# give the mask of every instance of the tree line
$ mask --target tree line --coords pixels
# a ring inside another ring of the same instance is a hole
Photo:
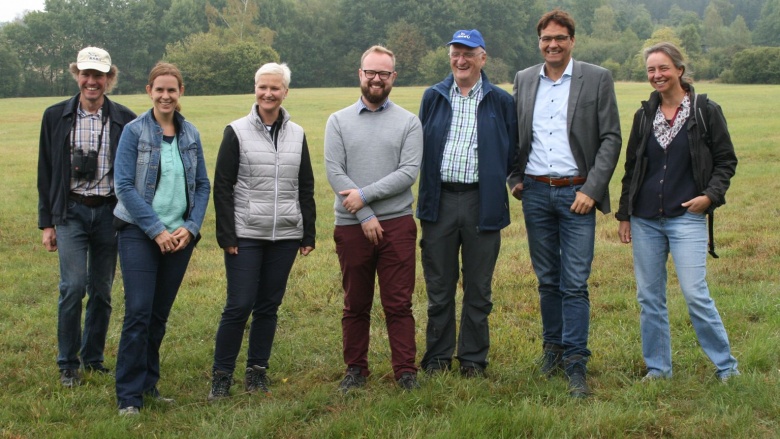
[[[446,44],[455,30],[477,28],[484,34],[489,58],[485,73],[496,83],[511,81],[515,71],[540,62],[535,26],[540,15],[557,6],[570,12],[577,21],[575,58],[609,68],[616,80],[645,80],[641,49],[660,40],[673,41],[685,50],[696,78],[742,83],[780,83],[780,0],[439,0],[431,3],[414,0],[134,0],[46,0],[44,11],[29,12],[14,22],[0,24],[0,97],[70,95],[77,90],[67,68],[81,48],[90,45],[107,48],[120,71],[120,81],[114,93],[137,93],[144,88],[148,71],[161,58],[179,65],[185,76],[189,94],[224,94],[251,93],[253,72],[264,62],[287,62],[292,70],[294,87],[331,87],[355,85],[360,55],[370,45],[382,43],[397,54],[398,85],[429,85],[442,79],[449,71]]]

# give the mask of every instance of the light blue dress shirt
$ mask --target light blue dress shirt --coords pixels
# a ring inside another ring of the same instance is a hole
[[[571,150],[568,138],[567,115],[573,65],[571,59],[561,78],[556,81],[551,80],[545,73],[544,64],[541,68],[539,85],[535,102],[533,117],[533,136],[528,164],[525,171],[527,175],[563,177],[578,176],[579,172],[577,165]]]

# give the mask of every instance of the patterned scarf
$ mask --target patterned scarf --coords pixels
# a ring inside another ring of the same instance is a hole
[[[654,134],[657,140],[663,149],[666,149],[682,128],[690,115],[691,107],[689,95],[686,93],[680,105],[680,109],[677,113],[672,125],[668,124],[659,104],[653,123]]]

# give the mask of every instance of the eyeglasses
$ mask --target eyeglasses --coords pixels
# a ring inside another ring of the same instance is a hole
[[[457,58],[463,57],[466,59],[473,59],[478,56],[486,52],[482,51],[478,51],[480,52],[466,52],[462,53],[458,52],[453,52],[449,53],[449,57],[454,60],[455,59],[459,59]]]
[[[543,36],[539,37],[539,40],[544,43],[547,44],[551,43],[554,39],[557,43],[562,43],[566,41],[570,38],[572,38],[568,35],[558,35],[554,36]]]
[[[394,72],[386,71],[363,70],[361,69],[366,77],[366,78],[370,79],[374,79],[377,75],[382,80],[388,80],[393,73]]]

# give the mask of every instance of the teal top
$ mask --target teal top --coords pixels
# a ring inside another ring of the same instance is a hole
[[[169,232],[173,232],[184,224],[183,217],[187,209],[186,181],[183,164],[178,149],[177,136],[170,137],[164,136],[161,146],[160,175],[152,204],[153,209]]]

